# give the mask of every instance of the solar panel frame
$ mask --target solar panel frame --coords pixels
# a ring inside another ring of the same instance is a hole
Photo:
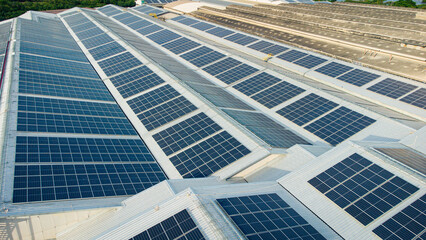
[[[293,62],[294,64],[310,69],[323,63],[327,61],[326,59],[311,55],[308,55]]]
[[[161,87],[155,89],[137,97],[129,100],[127,102],[131,109],[137,114],[145,111],[149,109],[162,104],[165,102],[175,98],[179,96],[181,96],[181,94],[174,89],[174,88],[167,84]]]
[[[257,93],[251,96],[251,98],[265,106],[269,108],[272,108],[306,91],[305,90],[295,85],[289,83],[285,81],[283,81],[271,87]]]
[[[248,96],[250,96],[267,88],[281,81],[280,79],[268,73],[264,72],[261,73],[253,76],[233,86],[236,89],[244,94]]]
[[[308,55],[309,54],[299,51],[293,49],[289,51],[284,53],[277,56],[276,57],[283,60],[290,62],[296,61],[297,60]]]
[[[345,65],[335,62],[332,62],[330,63],[315,70],[315,71],[331,77],[337,77],[343,74],[348,72],[354,68],[349,66]]]
[[[369,90],[376,93],[392,98],[396,99],[418,88],[417,86],[406,83],[396,80],[389,78],[387,78],[367,88]]]
[[[236,66],[243,63],[231,57],[228,57],[224,59],[213,64],[203,68],[204,71],[214,76],[226,71]]]
[[[358,69],[354,69],[338,77],[337,79],[351,84],[360,87],[380,77],[380,75],[365,71]]]
[[[423,109],[426,109],[426,88],[420,88],[415,91],[400,99],[400,101],[410,104]]]
[[[243,63],[222,73],[215,76],[217,78],[223,82],[229,84],[233,83],[242,79],[260,70],[256,68],[249,65],[245,63]]]

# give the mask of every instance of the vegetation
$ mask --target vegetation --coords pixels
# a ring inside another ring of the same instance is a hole
[[[103,6],[107,4],[112,4],[124,7],[130,7],[135,6],[135,0],[0,0],[0,21],[11,18],[16,17],[30,10],[38,11],[42,11],[60,9],[66,9],[74,7],[83,7],[90,8],[99,7]]]

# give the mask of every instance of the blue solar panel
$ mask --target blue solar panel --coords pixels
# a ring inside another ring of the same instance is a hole
[[[200,46],[201,44],[198,43],[191,40],[188,41],[188,42],[169,49],[169,50],[175,54],[180,54],[195,48]],[[168,44],[172,44],[173,42],[169,43]],[[166,45],[163,46],[166,47],[167,43]]]
[[[405,102],[410,104],[421,108],[426,109],[426,88],[421,88],[402,98],[401,101]]]
[[[235,42],[238,40],[243,38],[247,36],[248,35],[245,35],[240,33],[236,33],[234,34],[233,34],[229,36],[225,37],[225,39],[230,41]]]
[[[203,68],[204,71],[214,76],[218,74],[228,70],[242,63],[242,62],[230,57],[228,57],[207,67]]]
[[[295,50],[291,50],[287,52],[277,56],[277,58],[290,62],[296,61],[297,60],[308,55],[308,54]]]
[[[221,53],[216,51],[211,51],[213,52],[210,52],[197,58],[189,60],[189,62],[198,67],[201,67],[211,63],[225,57],[225,55]]]
[[[181,20],[179,20],[179,23],[190,26],[196,23],[199,23],[199,21],[194,19],[189,18],[185,18]]]
[[[197,29],[198,29],[202,31],[204,31],[212,28],[216,26],[213,25],[208,23],[202,22],[198,22],[200,23],[197,23],[193,25],[190,26]]]
[[[111,76],[142,64],[142,62],[136,58],[130,53],[126,52],[121,54],[107,59],[99,62],[98,63],[107,76]]]
[[[89,51],[93,58],[98,61],[107,57],[126,51],[126,49],[116,42],[112,42],[95,48],[93,48],[90,50]]]
[[[259,69],[252,67],[247,64],[243,63],[243,64],[237,66],[216,76],[218,79],[228,84],[234,83],[235,82],[256,72],[260,70]]]
[[[265,72],[256,75],[234,86],[234,88],[248,96],[250,96],[279,82],[281,80],[280,79]]]
[[[143,142],[139,139],[109,139],[87,138],[41,137],[18,136],[16,142],[16,156],[15,161],[19,163],[38,163],[61,162],[72,162],[76,163],[87,162],[154,162],[155,160]]]
[[[231,136],[228,132],[224,131],[204,141],[170,158],[170,160],[182,176],[184,178],[191,178],[206,177],[250,153],[248,149],[237,140]]]
[[[240,39],[233,41],[236,43],[244,46],[254,42],[257,41],[258,41],[258,39],[250,36],[245,36],[247,37],[241,38]]]
[[[71,29],[76,33],[83,31],[87,31],[85,30],[90,29],[96,27],[97,27],[94,23],[90,22],[86,22],[88,23],[81,24],[77,26],[71,26]]]
[[[15,165],[15,172],[13,198],[13,203],[26,202],[43,201],[87,198],[111,196],[132,195],[142,191],[166,179],[164,174],[157,163],[137,163],[129,164],[125,163],[115,164],[103,164],[95,163],[97,164],[47,165],[49,164],[37,165]]]
[[[137,116],[149,131],[154,129],[167,123],[172,121],[197,109],[196,107],[182,96],[174,99],[156,107],[142,113]]]
[[[222,129],[222,128],[211,119],[203,113],[194,116],[173,126],[166,129],[152,136],[157,143],[163,150],[166,155],[170,155],[188,146],[209,136]]]
[[[152,23],[146,20],[140,19],[139,20],[130,24],[127,24],[127,26],[135,30],[139,29],[146,26],[151,25]]]
[[[122,94],[123,98],[125,98],[129,97],[158,85],[164,83],[164,80],[156,74],[154,73],[155,74],[148,75],[143,77],[122,86],[116,88]],[[137,76],[140,77],[141,75]]]
[[[172,20],[177,21],[187,18],[185,16],[181,15],[178,16],[171,19]]]
[[[382,239],[388,240],[389,239],[424,239],[424,234],[426,227],[426,211],[425,213],[426,205],[426,195],[424,195],[417,200],[385,222],[373,230],[374,233]]]
[[[367,225],[384,214],[418,190],[418,188],[388,171],[355,153],[307,182],[311,183],[310,184],[364,225]]]
[[[340,143],[354,135],[375,122],[376,120],[372,119],[357,112],[351,110],[345,107],[340,107],[332,112],[305,127],[305,129],[309,131],[331,144],[336,145]]]
[[[106,43],[114,41],[110,36],[105,33],[103,34],[101,34],[92,38],[86,39],[82,41],[82,44],[88,49],[102,45]]]
[[[302,126],[338,106],[338,104],[312,93],[307,96],[277,111],[278,115],[279,114],[300,126]]]
[[[218,203],[247,239],[269,240],[278,239],[326,239],[278,195],[274,193],[273,194],[251,195],[247,196],[217,199]]]
[[[78,33],[76,33],[77,37],[81,40],[82,40],[96,36],[100,34],[104,33],[104,31],[97,27],[84,31],[82,31]]]
[[[307,56],[302,58],[293,62],[293,63],[298,65],[309,69],[321,64],[327,61],[327,60],[322,58],[311,55],[309,55]]]
[[[368,88],[368,90],[387,96],[396,99],[408,93],[417,88],[416,86],[406,83],[389,78],[388,78],[384,80],[383,80]]]
[[[187,210],[184,210],[180,212],[156,225],[137,235],[131,238],[130,240],[170,240],[174,239],[185,240],[203,240],[205,239],[195,223],[192,219]]]
[[[194,59],[206,54],[213,51],[212,49],[205,46],[201,46],[203,47],[198,48],[186,53],[181,55],[180,57],[188,61],[192,59]]]
[[[261,50],[260,51],[267,54],[271,54],[276,55],[289,49],[289,48],[278,45],[275,45],[268,47]]]
[[[133,16],[120,20],[121,23],[128,25],[135,22],[139,21],[142,18],[133,15]]]
[[[151,25],[141,28],[137,30],[136,31],[141,34],[143,35],[147,35],[158,31],[163,29],[163,28],[157,25],[153,25],[155,24]]]
[[[148,36],[148,38],[160,45],[171,41],[181,37],[181,35],[175,33],[169,30],[161,30],[161,31],[154,33]]]
[[[309,145],[310,143],[306,141],[283,126],[277,123],[262,113],[255,112],[241,111],[227,109],[223,109],[223,111],[249,130],[272,147],[288,148],[296,144],[304,144]]]
[[[234,33],[233,31],[219,27],[218,27],[211,29],[207,31],[206,32],[216,36],[219,37],[224,37]]]
[[[137,68],[121,74],[114,77],[110,79],[114,86],[118,87],[133,81],[140,78],[154,73],[153,71],[146,66],[142,66]]]
[[[180,95],[176,90],[169,85],[165,85],[165,86],[160,87],[142,95],[128,101],[129,105],[136,114],[147,110],[153,107],[161,104]]]
[[[337,78],[338,79],[348,83],[352,84],[356,86],[362,86],[380,77],[380,75],[375,74],[365,71],[359,69],[355,69],[351,71],[344,74]]]
[[[119,20],[120,20],[134,16],[134,15],[128,12],[124,12],[122,13],[117,15],[113,17],[114,19]]]
[[[332,62],[322,67],[315,70],[315,71],[331,77],[337,77],[342,74],[347,72],[353,69],[354,68],[345,65],[334,62]]]
[[[305,90],[299,87],[289,83],[285,82],[281,82],[271,87],[252,96],[250,97],[252,98],[268,108],[271,108],[276,106],[300,94],[305,91]]]
[[[266,41],[260,40],[262,41],[259,41],[255,43],[248,46],[249,48],[260,51],[261,50],[268,47],[272,46],[275,44]]]
[[[56,47],[47,45],[43,45],[34,43],[32,43],[21,41],[20,46],[20,51],[24,53],[30,53],[39,55],[52,57],[70,60],[85,62],[87,62],[87,59],[85,55],[80,51]],[[0,54],[4,53],[5,52],[1,51],[1,46],[0,48]],[[0,62],[3,63],[3,61]]]

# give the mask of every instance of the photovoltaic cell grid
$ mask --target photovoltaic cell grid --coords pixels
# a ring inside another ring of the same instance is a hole
[[[170,158],[170,160],[182,176],[184,178],[193,178],[206,177],[232,163],[250,153],[251,151],[234,138],[227,132],[223,131],[188,149]]]
[[[180,95],[176,90],[169,85],[165,85],[165,86],[160,87],[142,95],[128,101],[129,105],[136,114],[143,112],[155,106],[157,106],[163,103]]]
[[[120,163],[102,164],[96,163],[94,164],[76,164],[60,165],[56,164],[50,165],[46,164],[40,165],[15,165],[15,172],[13,198],[13,203],[27,202],[87,198],[111,196],[132,195],[142,191],[166,179],[164,174],[157,163]]]
[[[232,87],[234,87],[234,88],[248,96],[250,96],[271,86],[281,81],[280,79],[265,72],[256,75]]]
[[[212,51],[208,53],[196,58],[189,60],[189,62],[198,67],[201,67],[211,63],[224,57],[225,57],[225,55],[219,52],[215,51]]]
[[[15,161],[19,163],[40,163],[61,162],[68,163],[97,162],[156,162],[143,142],[139,139],[108,139],[86,138],[45,137],[32,137],[18,136],[16,142],[16,156]]]
[[[308,55],[308,54],[295,50],[291,50],[287,52],[277,56],[277,58],[290,62],[296,61],[297,60]]]
[[[417,88],[416,86],[402,82],[389,78],[386,79],[368,88],[368,90],[387,96],[396,99],[408,93]]]
[[[416,192],[418,188],[397,176],[359,155],[355,153],[312,179],[308,181],[315,188],[361,223],[367,225],[372,222]]]
[[[269,108],[272,108],[298,95],[305,91],[305,90],[297,86],[284,81],[281,82],[256,94],[250,97],[265,106]]]
[[[203,70],[211,75],[215,76],[217,75],[241,64],[242,62],[230,57],[228,57],[211,65],[204,68],[203,69]]]
[[[149,89],[153,87],[161,84],[164,83],[164,80],[156,74],[155,73],[148,75],[136,80],[122,86],[116,88],[122,94],[123,98],[126,98],[134,95],[141,92]]]
[[[234,33],[233,31],[219,27],[217,27],[212,29],[211,29],[207,31],[206,32],[216,36],[222,38]]]
[[[167,219],[139,234],[129,240],[171,240],[177,239],[182,240],[203,240],[205,239],[186,209],[182,211]]]
[[[235,225],[237,226],[247,239],[252,240],[293,239],[326,239],[278,195],[274,193],[272,194],[253,195],[247,196],[237,197],[217,199],[218,203],[230,218]]]
[[[99,65],[105,73],[106,75],[111,76],[124,71],[143,64],[142,63],[142,62],[136,58],[130,53],[126,52],[119,55],[106,59],[102,61],[98,62]]]
[[[409,94],[401,99],[400,100],[402,101],[421,108],[426,109],[426,88],[421,88],[417,90],[410,94]]]
[[[125,51],[125,50],[126,49],[116,42],[112,42],[89,50],[90,53],[96,61],[98,61],[107,57],[109,57]]]
[[[383,148],[375,147],[374,149],[385,155],[406,165],[424,174],[426,174],[426,158],[422,153],[414,151],[414,150],[403,148]]]
[[[308,145],[311,144],[291,131],[287,129],[281,125],[275,122],[262,113],[254,112],[239,111],[235,110],[223,109],[223,111],[249,130],[272,147],[288,148],[296,144],[304,144]]]
[[[375,74],[358,69],[355,69],[342,75],[337,78],[338,79],[345,82],[352,84],[359,87],[364,85],[380,77],[380,75]]]
[[[312,93],[301,99],[277,111],[277,113],[295,123],[300,126],[302,126],[338,106],[338,104]]]
[[[153,71],[146,66],[142,66],[137,68],[113,77],[110,79],[114,86],[118,87],[133,81],[140,78],[144,77],[148,75],[153,74]]]
[[[252,67],[247,64],[243,63],[243,64],[237,66],[231,69],[220,74],[215,76],[217,78],[223,82],[229,84],[233,83],[258,71],[259,71],[259,69]]]
[[[341,107],[308,125],[304,128],[314,134],[331,144],[336,145],[340,143],[354,135],[375,122],[376,120],[373,119],[351,110],[345,107]]]
[[[423,196],[408,206],[388,220],[373,230],[374,233],[382,239],[386,240],[391,239],[424,239],[426,230],[426,211],[425,213],[426,205],[426,195]]]
[[[331,77],[337,77],[353,69],[354,68],[345,65],[334,62],[332,62],[328,64],[315,70],[315,71]]]
[[[154,135],[153,136],[157,143],[163,150],[166,155],[170,155],[180,150],[213,134],[218,131],[223,129],[210,118],[203,113],[199,114],[194,116],[173,126]]]
[[[20,48],[20,52],[27,53],[35,54],[45,56],[58,58],[70,60],[83,62],[87,62],[86,56],[80,51],[69,49],[62,48],[46,45],[21,41]],[[1,53],[1,46],[0,48],[0,55]]]

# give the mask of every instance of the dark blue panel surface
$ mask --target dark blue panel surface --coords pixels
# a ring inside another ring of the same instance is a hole
[[[222,128],[211,119],[203,113],[201,113],[190,118],[156,134],[152,136],[163,150],[166,155],[169,155],[194,143],[213,134],[214,133],[222,129]]]
[[[175,239],[184,240],[203,240],[205,239],[195,223],[192,219],[187,210],[184,210],[169,218],[139,234],[129,240],[171,240]]]
[[[122,94],[123,98],[126,98],[134,95],[141,92],[149,89],[153,87],[161,84],[164,83],[164,80],[156,74],[155,73],[143,77],[124,85],[117,88],[118,91]]]
[[[224,37],[234,33],[233,31],[219,27],[218,27],[211,29],[207,31],[206,32],[216,36],[219,37]]]
[[[315,119],[325,113],[338,106],[338,104],[314,94],[309,94],[309,95],[281,109],[277,111],[277,113],[288,119],[293,122],[300,126],[301,126]]]
[[[402,98],[401,101],[405,102],[410,104],[421,108],[426,109],[426,88],[421,88]]]
[[[105,33],[103,34],[101,34],[92,38],[87,39],[82,41],[82,44],[88,49],[102,45],[106,43],[114,41],[110,36]]]
[[[396,99],[408,93],[417,88],[418,87],[407,83],[406,83],[389,78],[386,79],[368,88],[368,90],[387,96]]]
[[[345,107],[341,107],[319,119],[304,128],[309,131],[331,144],[336,145],[356,134],[376,121],[373,119],[351,110]]]
[[[270,108],[274,107],[294,97],[305,91],[305,90],[299,87],[294,85],[287,82],[280,82],[274,86],[258,93],[250,97],[267,107]]]
[[[256,72],[260,70],[259,69],[252,67],[247,64],[243,63],[244,64],[239,65],[236,67],[229,70],[218,75],[216,75],[216,78],[228,84],[234,83],[235,82]]]
[[[277,56],[277,58],[290,62],[292,62],[308,55],[309,54],[295,50],[291,50],[287,52]]]
[[[321,64],[327,61],[327,60],[322,58],[311,55],[309,55],[293,62],[295,64],[309,69]]]
[[[244,156],[251,152],[237,140],[231,136],[228,132],[224,131],[170,158],[170,160],[182,176],[184,178],[191,178],[206,177]]]
[[[387,212],[418,190],[418,188],[388,171],[355,153],[307,182],[311,183],[310,184],[364,225],[367,225]]]
[[[201,67],[211,63],[224,57],[225,57],[225,55],[221,53],[216,51],[211,51],[213,52],[210,52],[197,58],[196,58],[189,60],[189,62],[198,67]]]
[[[140,78],[153,74],[153,71],[146,66],[142,66],[140,67],[127,72],[121,74],[111,78],[111,82],[115,85],[114,86],[118,87],[133,81]]]
[[[228,57],[207,67],[203,68],[204,71],[214,76],[230,69],[242,63],[242,62],[230,57]]]
[[[144,94],[128,101],[129,106],[131,107],[133,111],[137,114],[153,107],[161,104],[180,95],[176,90],[169,85],[166,85],[161,87]]]
[[[351,71],[344,74],[337,78],[338,79],[348,83],[352,84],[356,86],[362,86],[380,77],[380,75],[375,74],[365,71],[359,69],[355,69]]]
[[[112,42],[89,50],[90,53],[93,57],[97,61],[110,56],[120,53],[125,51],[126,49],[116,42]]]
[[[250,96],[279,82],[281,80],[280,79],[265,72],[263,72],[250,78],[234,86],[234,88],[248,96]]]
[[[254,195],[229,198],[217,199],[217,201],[222,208],[247,239],[251,240],[300,239],[318,239],[325,240],[325,238],[277,194],[270,194]]]
[[[315,71],[331,77],[337,77],[342,74],[347,72],[353,69],[354,68],[345,65],[334,62],[332,62],[328,64],[315,70]]]

